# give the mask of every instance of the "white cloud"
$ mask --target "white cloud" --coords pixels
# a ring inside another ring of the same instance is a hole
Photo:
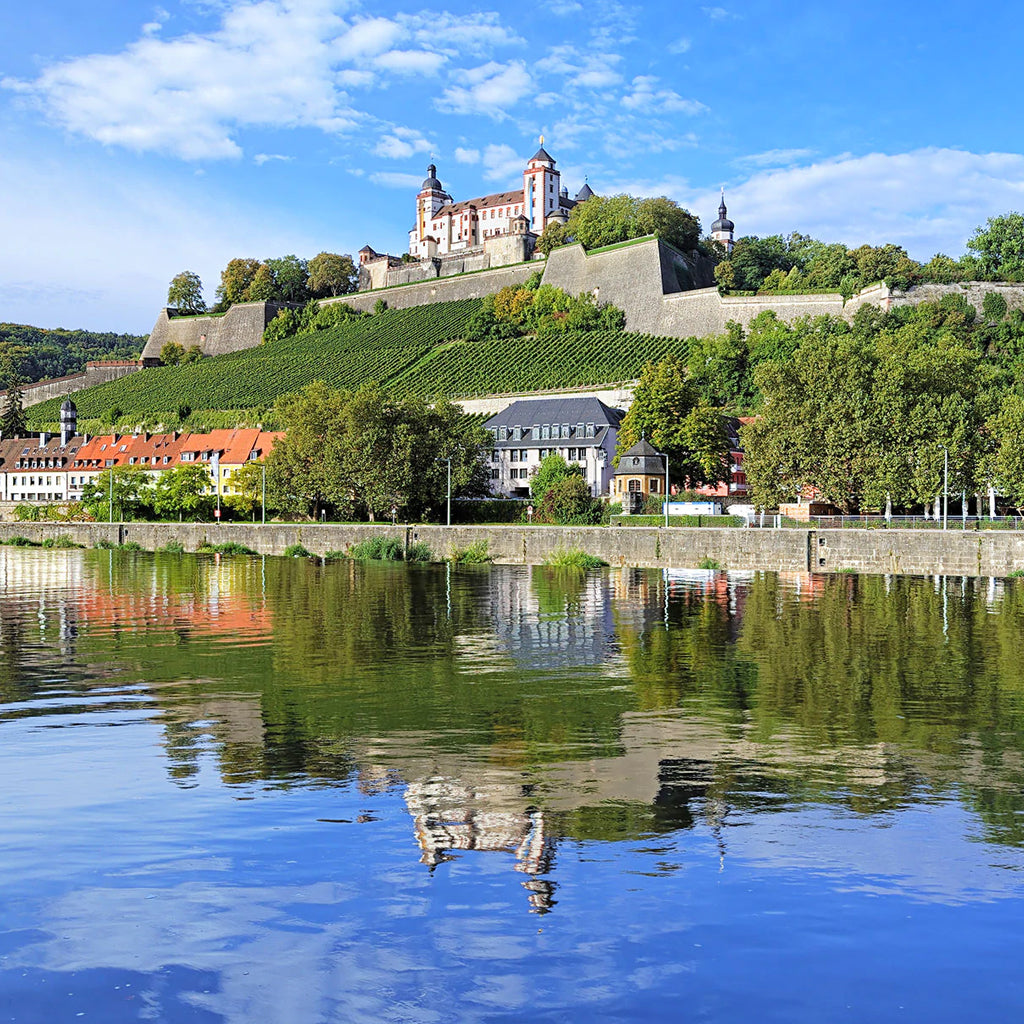
[[[473,149],[461,147],[456,147],[454,153],[456,161],[462,164],[477,164],[480,160],[480,151],[477,149]]]
[[[484,179],[490,181],[505,181],[512,177],[521,178],[522,171],[526,164],[526,160],[522,157],[508,144],[492,145],[485,146],[482,159],[484,168]]]
[[[236,158],[242,154],[241,135],[246,128],[316,128],[331,134],[347,134],[368,122],[368,113],[354,106],[344,89],[385,87],[394,75],[432,76],[454,59],[488,57],[495,47],[522,44],[494,12],[458,15],[447,12],[345,20],[346,0],[225,0],[212,10],[220,20],[214,29],[166,38],[156,36],[167,12],[160,12],[136,40],[119,52],[76,57],[51,63],[33,80],[1,79],[0,84],[39,109],[51,123],[104,144],[124,147],[139,152],[159,152],[190,160]],[[530,80],[522,64],[484,65],[495,72],[473,80],[481,69],[472,69],[469,88],[452,88],[449,107],[474,111],[482,104],[496,111],[524,96]]]
[[[738,20],[741,16],[737,14],[719,6],[704,6],[700,9],[708,18],[714,21],[733,20]]]
[[[442,54],[415,50],[391,50],[380,55],[373,59],[374,66],[390,73],[423,76],[428,76],[436,74],[448,59]]]
[[[369,175],[369,180],[374,184],[388,188],[403,189],[418,189],[422,182],[422,175],[398,172],[374,172]]]
[[[553,1],[545,5],[545,10],[557,16],[565,16],[582,12],[583,8],[581,3],[576,0],[551,0]]]
[[[373,151],[376,155],[391,159],[404,159],[412,156],[418,152],[429,152],[432,148],[431,143],[413,130],[401,128],[395,128],[393,132],[382,137],[375,146]]]
[[[632,92],[622,96],[622,105],[631,110],[655,113],[664,113],[675,112],[695,115],[707,112],[709,108],[699,101],[684,98],[672,90],[657,87],[659,79],[655,76],[636,76],[632,82]]]
[[[291,162],[293,157],[287,155],[277,154],[270,154],[258,153],[253,158],[254,163],[260,166],[272,161]]]
[[[595,68],[580,72],[573,80],[574,84],[588,88],[606,88],[621,82],[622,76],[609,68]]]
[[[513,106],[529,93],[532,85],[531,78],[524,64],[518,60],[505,64],[491,62],[459,75],[459,81],[467,81],[467,85],[454,85],[445,90],[437,105],[441,111],[464,114],[482,114],[499,120],[507,117],[507,108]]]
[[[689,52],[692,46],[692,42],[689,38],[681,37],[667,47],[669,53],[679,55]]]
[[[776,166],[788,166],[813,156],[815,151],[807,148],[790,148],[788,149],[774,149],[737,158],[732,163],[741,166],[765,167]]]

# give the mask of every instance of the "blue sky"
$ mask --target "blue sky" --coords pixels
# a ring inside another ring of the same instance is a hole
[[[421,4],[333,0],[205,0],[153,3],[0,0],[0,238],[0,320],[146,333],[165,299],[168,280],[182,268],[200,272],[211,298],[220,270],[230,257],[353,252],[368,242],[379,250],[404,251],[416,190],[431,159],[456,200],[516,186],[541,132],[572,193],[588,178],[597,193],[669,194],[710,225],[722,184],[739,234],[804,231],[829,241],[902,243],[917,258],[960,253],[974,228],[989,216],[1024,208],[1018,70],[1024,11],[1018,3],[993,2],[981,9],[940,0],[926,4],[789,2],[625,4],[616,0]]]

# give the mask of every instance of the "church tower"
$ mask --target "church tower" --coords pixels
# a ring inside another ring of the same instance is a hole
[[[540,139],[541,146],[537,152],[530,160],[524,172],[524,212],[530,223],[530,230],[538,235],[542,233],[552,213],[560,208],[560,172],[555,169],[555,161],[543,148],[543,135]]]
[[[416,205],[416,224],[410,235],[411,240],[410,251],[412,255],[422,257],[428,254],[426,240],[429,235],[432,219],[445,204],[451,203],[452,199],[444,190],[442,185],[436,176],[436,166],[432,164],[427,167],[427,175],[417,196]]]
[[[723,187],[720,205],[718,209],[718,219],[711,225],[711,238],[724,246],[727,254],[731,254],[734,246],[734,223],[727,218],[727,209],[724,198],[724,189]]]
[[[76,435],[77,425],[77,409],[74,403],[71,399],[66,399],[62,404],[60,408],[61,447],[66,447],[72,438]]]

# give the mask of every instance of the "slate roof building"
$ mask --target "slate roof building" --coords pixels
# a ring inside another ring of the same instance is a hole
[[[649,495],[665,495],[665,459],[645,438],[640,440],[620,456],[619,463],[614,476],[614,499],[621,502],[624,515],[637,512],[644,499]]]
[[[490,467],[492,493],[516,497],[529,497],[529,481],[544,458],[553,453],[560,454],[568,463],[581,466],[592,495],[596,497],[607,493],[612,477],[617,435],[624,412],[608,406],[595,397],[527,399],[514,402],[501,412],[489,418],[485,425],[494,438],[494,450]]]

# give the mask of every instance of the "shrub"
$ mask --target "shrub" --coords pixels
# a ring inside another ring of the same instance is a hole
[[[722,567],[718,560],[706,556],[699,561],[698,568],[706,570],[720,570]]]
[[[40,520],[41,516],[41,512],[38,506],[23,504],[18,504],[14,511],[14,516],[17,521],[26,522],[36,522]]]
[[[544,565],[562,568],[574,568],[584,570],[599,568],[608,564],[603,560],[595,556],[585,553],[582,549],[574,548],[572,549],[560,549],[544,560]]]
[[[1004,296],[998,292],[989,292],[984,295],[982,306],[984,316],[987,320],[994,321],[1000,321],[1004,318],[1007,311],[1007,302]]]
[[[313,558],[312,553],[300,543],[296,543],[286,547],[284,551],[284,557],[297,558]]]
[[[490,562],[491,558],[488,552],[488,542],[484,540],[476,541],[464,548],[452,548],[448,560],[454,564],[480,564]]]
[[[124,551],[140,552],[144,550],[140,544],[134,541],[129,541],[120,545],[120,549]]]
[[[378,536],[352,546],[348,552],[348,557],[358,560],[368,560],[399,561],[403,559],[403,545],[400,540],[388,537]]]
[[[255,555],[258,553],[247,546],[234,542],[225,542],[213,546],[214,553],[225,555]]]
[[[324,563],[334,562],[343,560],[347,557],[346,552],[338,550],[332,550],[327,552],[326,552],[322,559]]]
[[[174,554],[183,554],[185,549],[183,545],[180,541],[174,540],[170,540],[167,544],[157,550],[165,553]]]
[[[84,546],[75,542],[69,535],[62,534],[52,540],[52,547],[60,549],[82,549]]]
[[[378,298],[374,306],[373,314],[378,315],[387,309],[387,302],[382,298]]]
[[[10,538],[5,542],[8,546],[23,547],[36,547],[41,545],[23,536],[15,536]]]
[[[112,550],[118,548],[115,543],[104,538],[101,538],[95,545],[95,549],[106,550]]]
[[[423,542],[418,542],[409,545],[405,553],[406,561],[411,562],[420,562],[424,563],[433,561],[433,553],[429,546]]]

